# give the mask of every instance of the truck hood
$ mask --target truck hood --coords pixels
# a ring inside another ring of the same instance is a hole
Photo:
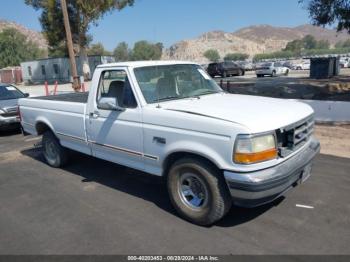
[[[162,103],[161,106],[164,110],[169,110],[181,112],[185,114],[193,114],[205,117],[209,117],[240,124],[248,128],[250,133],[256,133],[274,130],[287,126],[309,116],[313,113],[313,109],[306,104],[299,102],[288,100],[255,96],[220,93],[220,94],[209,95],[201,96],[200,99],[196,98],[177,100]]]

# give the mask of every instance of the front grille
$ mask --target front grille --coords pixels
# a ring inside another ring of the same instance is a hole
[[[312,116],[302,121],[296,123],[283,129],[280,129],[276,131],[278,147],[280,157],[285,157],[301,147],[309,140],[313,132],[314,124],[314,120]]]

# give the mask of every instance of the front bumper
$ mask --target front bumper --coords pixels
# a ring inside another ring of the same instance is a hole
[[[240,206],[251,207],[259,206],[272,201],[282,195],[292,187],[307,179],[310,174],[311,166],[313,158],[320,152],[320,144],[313,136],[311,138],[301,151],[287,160],[276,166],[262,170],[246,173],[237,173],[229,171],[224,171],[224,176],[235,204]]]
[[[0,116],[0,130],[5,130],[19,127],[20,125],[20,123],[19,116],[5,117]]]

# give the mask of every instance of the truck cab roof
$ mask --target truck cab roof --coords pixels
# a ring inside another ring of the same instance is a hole
[[[158,60],[156,61],[130,61],[113,63],[103,64],[97,66],[97,68],[101,68],[120,67],[130,67],[137,68],[135,67],[154,66],[172,65],[177,64],[197,64],[192,62],[186,61],[173,61],[175,60],[169,61]]]

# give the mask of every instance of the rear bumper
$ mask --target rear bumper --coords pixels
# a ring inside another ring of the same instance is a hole
[[[266,69],[259,69],[261,70],[256,70],[256,75],[272,75],[272,70]]]
[[[224,171],[224,176],[235,204],[240,206],[251,207],[259,206],[272,201],[282,195],[287,191],[301,182],[306,180],[309,176],[313,158],[320,152],[320,144],[316,139],[312,137],[304,148],[294,156],[278,165],[270,168],[248,173],[237,173],[229,171]]]

